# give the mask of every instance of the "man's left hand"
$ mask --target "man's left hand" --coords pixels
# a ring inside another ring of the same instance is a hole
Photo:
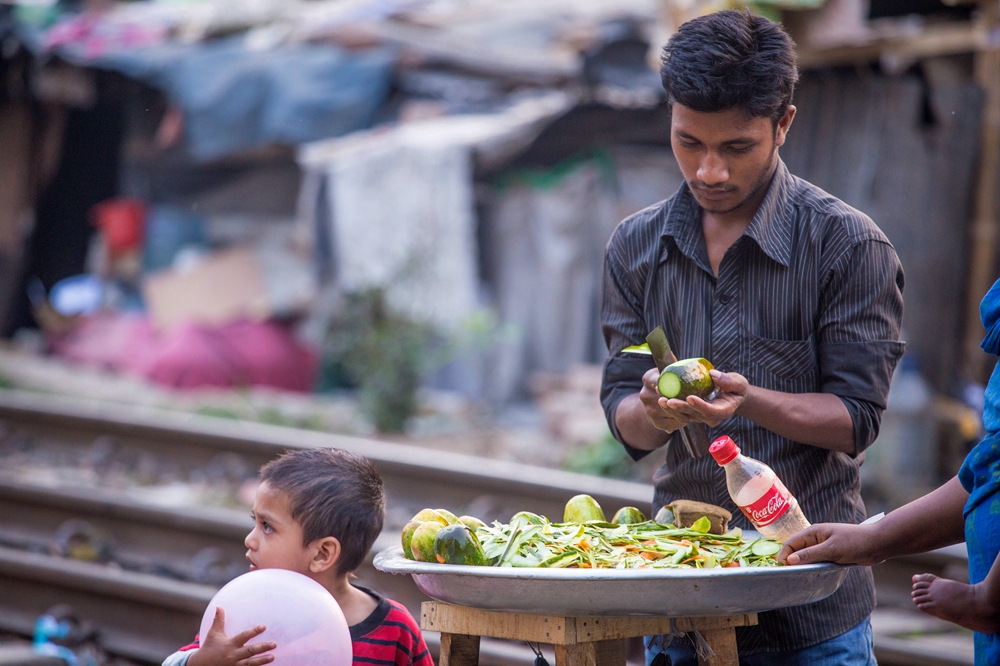
[[[669,407],[687,416],[691,421],[704,423],[711,427],[715,427],[724,421],[734,416],[741,404],[746,400],[749,388],[749,384],[746,378],[737,373],[724,373],[714,369],[709,372],[720,392],[710,403],[696,396],[689,396],[685,401],[674,399],[667,401]]]

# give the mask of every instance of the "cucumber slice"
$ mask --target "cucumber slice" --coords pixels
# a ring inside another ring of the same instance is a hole
[[[765,557],[777,554],[781,549],[781,545],[773,541],[759,539],[752,544],[751,551],[755,556]]]
[[[659,377],[657,385],[660,394],[668,399],[677,397],[681,391],[681,380],[678,375],[666,369]]]

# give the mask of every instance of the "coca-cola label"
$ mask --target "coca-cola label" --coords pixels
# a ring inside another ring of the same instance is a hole
[[[740,508],[753,524],[759,527],[767,526],[778,520],[790,507],[790,493],[779,479],[775,478],[774,482],[771,488],[761,496],[758,500]]]

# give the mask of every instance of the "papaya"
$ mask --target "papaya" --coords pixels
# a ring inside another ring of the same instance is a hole
[[[423,562],[437,562],[434,546],[436,536],[440,531],[447,527],[436,521],[428,521],[421,524],[414,532],[411,538],[411,551],[415,560]]]
[[[433,544],[436,561],[443,564],[452,564],[478,566],[485,566],[487,561],[481,545],[473,532],[466,525],[459,524],[445,527],[438,531]]]
[[[714,383],[709,373],[714,367],[706,358],[690,358],[675,362],[667,366],[660,375],[657,384],[658,391],[663,397],[684,400],[689,396],[693,395],[706,399],[712,394],[715,389]]]
[[[563,522],[568,523],[582,523],[594,521],[606,522],[606,518],[602,509],[595,499],[590,496],[585,494],[575,496],[569,500],[565,506]]]
[[[422,523],[430,521],[436,521],[443,525],[449,524],[448,519],[437,511],[437,510],[426,508],[420,511],[410,519],[414,521]]]
[[[401,534],[401,543],[404,556],[408,559],[415,559],[411,550],[411,544],[413,535],[416,530],[422,523],[415,521],[409,521],[404,527]]]
[[[637,507],[621,507],[615,514],[612,520],[613,523],[618,525],[627,524],[634,524],[644,522],[646,521],[646,517]]]
[[[462,524],[469,528],[474,534],[478,528],[486,527],[485,523],[477,518],[470,516],[462,516],[457,520]]]

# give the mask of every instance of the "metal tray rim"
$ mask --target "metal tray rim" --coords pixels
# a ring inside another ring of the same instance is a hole
[[[767,576],[780,578],[783,574],[796,576],[813,572],[817,573],[848,568],[852,566],[829,563],[793,565],[772,567],[693,569],[688,570],[674,569],[549,569],[455,565],[419,562],[407,559],[402,555],[402,546],[394,546],[378,553],[372,562],[377,570],[393,574],[468,576],[480,578],[565,580],[569,581],[628,580],[648,580],[716,578],[727,577],[741,578]]]

